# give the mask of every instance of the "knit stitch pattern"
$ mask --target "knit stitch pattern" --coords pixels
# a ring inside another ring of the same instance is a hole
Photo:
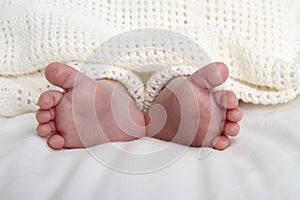
[[[268,0],[261,1],[255,0],[187,0],[183,1],[165,0],[109,0],[105,1],[87,0],[5,0],[0,2],[0,107],[0,115],[9,117],[28,112],[36,111],[38,97],[41,92],[50,89],[57,89],[46,81],[42,75],[45,68],[50,62],[58,61],[69,64],[95,79],[106,78],[120,81],[128,90],[130,94],[135,100],[139,109],[143,111],[147,110],[163,86],[169,79],[182,75],[189,75],[195,71],[199,65],[204,65],[214,61],[222,61],[230,68],[230,77],[224,85],[224,89],[233,90],[242,101],[258,104],[271,104],[286,103],[292,100],[300,93],[299,72],[299,65],[294,61],[300,54],[299,30],[295,27],[300,27],[300,20],[295,23],[289,18],[290,9],[289,0],[280,0],[276,1]],[[120,47],[108,46],[102,50],[109,54],[111,49],[126,48],[130,49],[132,45],[137,45],[139,50],[126,52],[126,55],[115,51],[115,58],[106,71],[97,71],[99,67],[108,64],[104,57],[99,56],[96,61],[90,61],[90,55],[96,52],[98,47],[112,37],[124,32],[144,28],[151,28],[171,30],[190,38],[202,47],[209,57],[199,61],[197,66],[190,64],[196,54],[189,44],[184,44],[172,38],[162,40],[161,38],[136,44],[134,39],[119,42]],[[137,73],[148,73],[151,78],[142,83]],[[163,45],[174,46],[173,52],[155,48]],[[95,66],[82,69],[86,64]],[[180,59],[180,54],[188,56]],[[131,81],[125,81],[129,76]],[[161,78],[163,73],[165,78]]]

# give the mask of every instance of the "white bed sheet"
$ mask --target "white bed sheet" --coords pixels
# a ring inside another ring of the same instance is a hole
[[[232,141],[232,146],[224,151],[213,151],[205,158],[199,160],[199,149],[191,148],[173,164],[161,170],[155,172],[138,174],[123,173],[109,168],[98,162],[84,149],[54,151],[47,147],[45,140],[36,136],[35,129],[36,124],[34,114],[27,114],[9,119],[0,119],[0,199],[6,200],[23,199],[53,199],[57,200],[64,199],[223,199],[299,199],[300,179],[300,135],[299,131],[300,121],[299,113],[300,109],[300,97],[286,105],[268,106],[257,106],[249,104],[241,104],[245,116],[241,124],[241,134]],[[119,143],[119,146],[146,151],[165,142],[153,139],[146,139],[127,143]],[[119,154],[111,155],[115,160],[124,160]],[[99,145],[93,149],[105,149],[105,145]],[[178,150],[184,146],[177,145]]]

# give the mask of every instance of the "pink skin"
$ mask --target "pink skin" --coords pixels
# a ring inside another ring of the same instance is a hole
[[[173,79],[169,83],[159,94],[153,104],[158,104],[164,107],[167,115],[165,124],[161,130],[157,133],[152,134],[151,129],[147,129],[147,135],[160,139],[174,142],[195,147],[206,146],[211,146],[219,150],[222,150],[228,147],[230,143],[228,136],[236,136],[239,132],[240,127],[238,123],[242,118],[242,113],[238,106],[238,100],[233,92],[221,90],[216,92],[210,91],[215,87],[221,85],[228,77],[228,68],[222,63],[213,63],[204,67],[188,77],[178,77]],[[146,124],[152,121],[150,120],[149,111],[145,114]],[[160,111],[156,114],[154,110],[150,110],[151,116],[161,116]],[[181,113],[179,102],[179,100],[181,105],[188,105]],[[180,132],[179,128],[179,124],[184,124]],[[195,129],[190,128],[196,124]],[[179,138],[173,138],[177,134]]]
[[[39,99],[39,104],[40,110],[36,113],[36,118],[39,123],[37,127],[37,132],[40,137],[48,137],[48,145],[54,149],[69,148],[80,148],[92,146],[110,141],[112,142],[133,140],[145,136],[145,128],[133,131],[131,135],[127,134],[120,129],[114,121],[111,105],[112,94],[113,90],[117,90],[118,94],[118,101],[123,102],[129,102],[129,113],[127,118],[131,117],[134,123],[144,128],[144,115],[137,109],[133,100],[128,94],[126,89],[119,83],[114,81],[106,80],[95,81],[85,76],[69,66],[59,63],[52,63],[47,68],[45,74],[47,79],[53,84],[68,91],[64,93],[57,91],[47,91],[42,94]],[[103,134],[95,134],[96,131],[101,132],[98,127],[98,124],[90,124],[94,117],[96,111],[96,117],[104,132],[106,137],[103,137]],[[77,102],[77,112],[84,111],[83,117],[79,120],[73,114]],[[75,101],[72,96],[75,91],[81,93]],[[91,104],[96,105],[96,110],[91,110]],[[75,120],[78,121],[75,128]],[[136,137],[131,136],[135,133]],[[123,113],[127,113],[125,109]],[[75,86],[75,80],[77,81]],[[78,132],[80,130],[80,136]]]
[[[45,74],[47,79],[53,84],[66,90],[66,92],[62,93],[58,91],[47,91],[42,94],[39,99],[39,110],[36,115],[36,118],[39,123],[37,127],[37,132],[39,136],[48,138],[48,145],[54,149],[69,148],[83,148],[107,142],[129,141],[146,136],[152,136],[159,139],[171,141],[177,132],[178,126],[178,119],[180,119],[180,110],[174,99],[174,94],[166,88],[160,93],[154,103],[163,106],[169,116],[162,130],[154,136],[147,125],[151,121],[148,113],[144,115],[137,109],[133,100],[122,85],[117,82],[109,80],[94,81],[69,66],[59,63],[52,63],[47,68]],[[233,93],[228,91],[214,93],[214,99],[209,98],[209,89],[221,84],[228,78],[228,69],[224,64],[216,63],[214,71],[208,70],[212,67],[205,67],[186,79],[185,83],[197,97],[198,105],[202,114],[198,117],[200,126],[194,139],[189,145],[194,146],[211,146],[219,150],[227,148],[230,144],[228,136],[236,136],[239,132],[239,127],[238,123],[242,117],[242,111],[237,107],[238,103],[237,99]],[[131,131],[130,135],[116,124],[113,114],[111,105],[112,95],[113,91],[118,91],[118,96],[117,101],[121,104],[128,102],[129,113],[123,106],[118,107],[121,113],[125,113],[125,118],[131,119],[127,124]],[[225,125],[219,119],[215,123],[210,116],[217,116],[219,110],[201,109],[218,104],[220,108],[227,109],[226,116],[224,114]],[[203,144],[203,136],[212,133],[214,139],[207,144]],[[95,117],[102,129],[101,134],[95,134],[99,129],[97,125],[90,122]],[[214,127],[218,127],[220,131],[208,131],[207,127],[209,123],[213,123]],[[183,87],[172,87],[176,90],[176,94],[184,92]],[[172,80],[168,85],[181,81],[184,77],[180,77]],[[187,119],[192,118],[196,114],[191,112],[189,117],[189,111],[185,116]],[[76,91],[84,94],[77,96],[75,100],[72,98]],[[185,144],[184,139],[180,140],[181,135],[175,142]],[[73,112],[81,113],[79,122],[78,117]],[[77,109],[74,110],[74,104],[79,105]],[[95,105],[95,110],[90,109],[93,107],[88,105]],[[136,125],[140,127],[136,129],[133,129]],[[213,76],[223,77],[218,79]],[[190,130],[183,130],[184,133]],[[164,134],[165,130],[169,134]],[[175,103],[167,103],[171,101]]]

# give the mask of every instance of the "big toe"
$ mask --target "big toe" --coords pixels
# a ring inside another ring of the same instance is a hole
[[[189,77],[190,79],[193,83],[201,88],[207,89],[208,88],[212,88],[217,86],[220,85],[225,82],[228,77],[229,73],[229,71],[226,65],[223,63],[215,62],[217,63],[212,63],[200,69],[193,74]]]
[[[77,75],[79,75],[79,72],[75,69],[65,64],[61,63],[52,63],[48,65],[45,72],[45,75],[48,81],[53,84],[64,89],[69,89],[73,88],[74,84],[76,80]]]

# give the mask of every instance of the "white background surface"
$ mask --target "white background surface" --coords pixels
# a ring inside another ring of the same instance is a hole
[[[46,145],[46,141],[36,136],[35,128],[36,124],[34,114],[28,114],[13,118],[0,120],[0,199],[12,200],[17,199],[54,199],[58,200],[63,199],[275,199],[299,199],[300,167],[300,134],[299,130],[300,122],[299,114],[300,108],[300,97],[288,104],[275,106],[256,106],[249,104],[241,104],[245,116],[241,124],[241,134],[232,141],[232,146],[224,151],[212,151],[205,159],[199,159],[199,149],[191,148],[178,160],[170,166],[156,172],[141,174],[131,174],[119,172],[109,168],[96,161],[85,149],[53,151]],[[147,150],[165,142],[152,139],[123,143],[119,143],[120,146]],[[112,155],[116,161],[122,159],[119,155]],[[106,145],[101,145],[94,148],[104,149]],[[179,144],[177,148],[184,148]]]

